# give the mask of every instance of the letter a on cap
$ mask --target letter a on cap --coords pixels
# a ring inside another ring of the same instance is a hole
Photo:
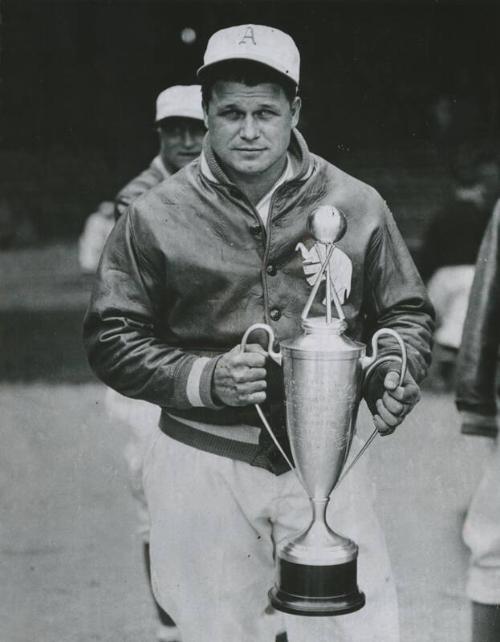
[[[244,33],[243,37],[241,39],[238,44],[240,45],[245,43],[246,40],[251,40],[255,46],[256,44],[254,33],[252,26],[247,26]]]

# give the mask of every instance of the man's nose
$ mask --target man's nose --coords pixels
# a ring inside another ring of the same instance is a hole
[[[189,129],[185,129],[183,135],[183,145],[188,148],[191,147],[195,144],[195,139],[192,133]]]
[[[241,127],[240,135],[243,139],[248,140],[255,140],[259,135],[259,131],[254,119],[251,115],[248,115],[242,124],[242,129]]]

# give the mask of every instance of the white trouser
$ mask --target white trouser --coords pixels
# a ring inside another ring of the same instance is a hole
[[[471,502],[463,530],[464,540],[471,551],[471,556],[467,588],[467,595],[472,601],[488,604],[500,604],[500,446],[496,440],[481,480]]]
[[[353,539],[359,545],[358,584],[366,595],[366,606],[357,613],[334,617],[301,617],[269,612],[267,592],[273,583],[275,543],[290,533],[304,528],[310,521],[311,513],[308,499],[292,471],[278,477],[245,463],[214,455],[184,445],[160,433],[152,444],[144,465],[144,484],[151,520],[151,558],[152,582],[157,600],[178,624],[185,642],[274,642],[276,632],[286,628],[290,642],[398,642],[399,632],[396,594],[384,539],[372,506],[372,491],[367,479],[364,461],[359,464],[333,494],[329,512],[329,521],[333,528]]]
[[[430,279],[428,285],[428,295],[436,311],[437,326],[434,338],[437,344],[446,347],[456,349],[460,348],[463,327],[467,311],[469,298],[475,271],[475,265],[459,265],[440,268]]]
[[[160,414],[160,408],[150,403],[125,397],[109,387],[106,392],[105,405],[109,417],[127,424],[132,430],[124,450],[124,454],[128,469],[128,478],[130,489],[136,501],[136,506],[138,521],[137,532],[146,543],[149,539],[149,517],[142,482],[143,465],[144,457],[154,436],[159,430],[158,426]]]

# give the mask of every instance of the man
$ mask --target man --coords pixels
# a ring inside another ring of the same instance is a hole
[[[452,382],[457,353],[459,349],[478,250],[494,205],[500,193],[500,168],[498,152],[487,147],[464,145],[455,156],[453,164],[453,172],[456,184],[452,199],[437,213],[425,236],[421,261],[421,275],[428,284],[429,296],[435,308],[438,327],[435,335],[438,382],[448,388]]]
[[[115,214],[117,218],[124,213],[129,205],[138,197],[199,156],[205,131],[201,102],[200,85],[190,86],[172,86],[161,92],[157,98],[155,124],[158,134],[160,147],[158,156],[154,158],[149,167],[125,186],[118,194],[115,200]]]
[[[200,85],[192,86],[173,86],[166,89],[157,96],[155,121],[158,133],[160,146],[159,153],[148,168],[124,187],[115,198],[115,217],[120,217],[131,203],[144,193],[179,170],[199,156],[205,131],[201,101]],[[108,388],[106,399],[106,407],[109,415],[126,423],[133,429],[133,437],[126,446],[125,454],[129,470],[131,489],[137,501],[139,521],[139,533],[143,541],[144,559],[149,576],[149,520],[142,482],[142,472],[144,455],[158,423],[159,411],[157,406],[141,401],[129,399]],[[160,623],[157,633],[157,642],[173,642],[180,639],[180,634],[169,616],[157,604]],[[95,272],[107,235],[105,235],[99,247],[99,253],[92,268]],[[94,241],[94,248],[99,244]]]
[[[453,159],[452,172],[455,184],[452,198],[436,214],[431,223],[424,239],[422,255],[420,259],[420,271],[424,281],[428,281],[440,268],[451,266],[474,265],[482,238],[500,191],[500,165],[498,151],[487,146],[477,144],[473,146],[464,144],[458,150]]]
[[[85,325],[85,338],[90,363],[100,378],[125,394],[162,405],[161,428],[145,461],[144,479],[151,521],[152,581],[157,598],[178,623],[185,642],[273,641],[282,619],[269,613],[267,591],[273,583],[273,542],[309,523],[310,507],[304,491],[259,423],[253,404],[262,403],[284,445],[282,381],[257,343],[241,354],[238,343],[247,327],[258,320],[271,324],[279,341],[300,332],[300,314],[311,290],[301,255],[315,246],[306,226],[308,214],[322,205],[335,204],[347,215],[347,233],[338,245],[352,263],[352,281],[345,276],[345,290],[350,292],[345,311],[351,336],[359,338],[381,325],[399,330],[407,345],[410,367],[402,387],[398,387],[398,362],[388,360],[367,380],[365,393],[381,435],[392,432],[419,399],[419,385],[429,363],[432,325],[431,310],[417,272],[383,200],[374,190],[310,153],[297,127],[301,103],[297,94],[300,55],[291,37],[267,26],[245,25],[217,31],[208,44],[200,74],[207,131],[201,158],[137,201],[117,224],[105,252]],[[398,640],[397,605],[385,545],[370,501],[362,466],[354,470],[336,494],[331,521],[360,544],[359,579],[367,595],[367,607],[355,614],[333,618],[284,617],[289,642],[331,640],[387,642]],[[399,351],[389,341],[382,351],[389,357]],[[313,306],[312,314],[325,314],[320,299]]]
[[[192,86],[173,86],[166,89],[159,94],[156,100],[155,124],[159,139],[159,154],[154,158],[149,167],[128,183],[115,197],[114,204],[108,201],[101,203],[96,212],[89,216],[79,240],[79,263],[84,273],[93,274],[97,268],[103,248],[116,219],[123,214],[131,203],[144,193],[186,165],[199,155],[205,131],[201,101],[200,85]]]
[[[495,208],[480,249],[464,329],[457,367],[457,405],[462,417],[462,432],[492,439],[492,452],[481,481],[472,500],[464,527],[464,539],[471,551],[471,560],[467,585],[467,594],[472,602],[472,642],[497,642],[500,638],[500,450],[498,446],[498,427],[497,390],[498,360],[500,344],[500,200]]]

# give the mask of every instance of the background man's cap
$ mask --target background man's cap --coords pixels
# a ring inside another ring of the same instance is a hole
[[[251,60],[268,66],[286,76],[298,85],[299,81],[300,61],[300,54],[292,38],[287,34],[279,30],[266,26],[249,24],[231,27],[218,31],[212,35],[208,42],[204,57],[204,65],[197,71],[200,78],[206,69],[218,63],[229,60]]]
[[[171,86],[160,93],[157,98],[156,103],[156,114],[155,121],[156,123],[166,118],[173,117],[182,117],[203,120],[201,89],[200,85],[182,86]]]

